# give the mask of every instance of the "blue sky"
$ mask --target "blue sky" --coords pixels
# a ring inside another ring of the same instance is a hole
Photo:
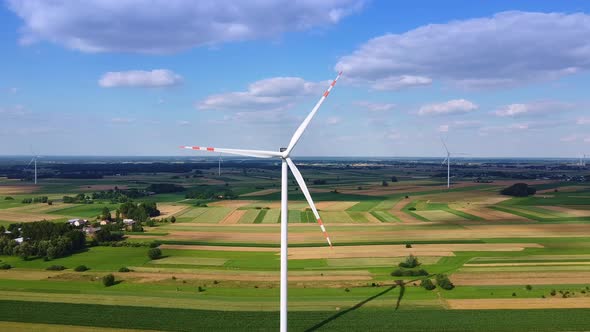
[[[309,1],[107,1],[68,1],[17,0],[1,2],[0,17],[0,155],[29,154],[30,146],[43,155],[190,155],[196,152],[178,150],[178,145],[192,145],[275,150],[283,146],[340,69],[344,74],[293,153],[302,156],[438,156],[444,154],[439,137],[445,137],[451,150],[482,157],[575,157],[583,153],[590,154],[590,99],[586,91],[590,81],[590,3],[586,1],[503,1],[485,2],[463,1],[413,1],[409,3],[353,0]]]

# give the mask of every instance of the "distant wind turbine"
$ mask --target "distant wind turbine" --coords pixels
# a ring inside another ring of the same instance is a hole
[[[287,332],[287,292],[288,288],[287,277],[288,265],[287,267],[288,239],[288,170],[289,167],[313,212],[322,231],[330,247],[332,247],[332,244],[302,176],[298,169],[289,156],[301,137],[314,116],[327,97],[341,75],[341,73],[339,73],[314,107],[295,132],[291,139],[287,148],[282,148],[278,151],[246,150],[193,146],[183,146],[180,148],[195,150],[225,153],[260,158],[281,158],[281,238],[280,261],[280,332]]]
[[[31,160],[28,164],[25,169],[26,170],[29,168],[32,163],[34,163],[34,184],[37,184],[37,160],[40,156],[34,153],[31,147],[31,152],[33,156]]]
[[[218,161],[218,176],[222,175],[221,174],[221,168],[222,158],[220,153]]]
[[[449,151],[445,142],[441,136],[441,141],[444,147],[446,152],[446,156],[442,163],[442,165],[447,164],[447,188],[450,189],[450,172],[451,156],[454,155],[454,156],[461,155],[469,155],[465,153],[456,153],[454,152],[452,153]]]

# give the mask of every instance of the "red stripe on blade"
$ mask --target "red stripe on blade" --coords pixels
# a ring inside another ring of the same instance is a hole
[[[325,97],[327,97],[329,95],[329,91],[324,91],[326,92],[322,95]]]
[[[321,219],[317,219],[318,224],[323,225],[323,223]]]
[[[214,151],[214,148],[210,147],[207,147],[207,151]]]
[[[192,149],[194,150],[198,150],[201,148],[197,146],[193,146]]]

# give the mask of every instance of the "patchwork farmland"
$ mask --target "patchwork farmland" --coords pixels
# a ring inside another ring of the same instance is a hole
[[[438,330],[446,325],[458,330],[551,330],[557,327],[567,330],[585,330],[590,324],[590,186],[583,182],[540,179],[516,180],[508,175],[483,183],[458,174],[449,190],[443,178],[436,177],[437,165],[425,163],[418,167],[400,162],[370,167],[339,167],[332,165],[301,167],[323,220],[335,246],[329,249],[310,209],[295,183],[289,186],[289,294],[290,326],[295,330],[360,330],[368,325],[376,329]],[[0,225],[5,232],[11,225],[46,220],[61,224],[75,217],[98,223],[105,208],[114,215],[123,205],[96,193],[115,188],[143,190],[149,183],[177,184],[179,191],[146,195],[132,199],[138,203],[156,203],[160,213],[137,229],[125,228],[122,241],[96,243],[89,233],[85,249],[62,257],[49,259],[6,253],[0,257],[0,265],[11,267],[0,271],[0,329],[83,330],[92,327],[120,329],[185,331],[197,326],[203,329],[221,326],[221,331],[237,327],[252,330],[274,330],[278,324],[280,208],[276,169],[263,166],[243,168],[239,162],[227,161],[222,176],[217,176],[211,169],[174,173],[147,172],[85,180],[46,178],[38,185],[6,178],[0,179]],[[499,190],[522,181],[539,190],[529,198],[500,195]],[[111,313],[116,318],[102,321],[86,318],[93,309]],[[81,193],[90,197],[83,202],[64,203],[64,196],[75,196]],[[397,266],[413,255],[420,264],[410,269]],[[436,278],[446,275],[455,287],[444,289]],[[102,277],[112,273],[117,283],[105,288]],[[134,317],[121,322],[116,313],[123,311],[134,312]],[[146,254],[151,247],[159,247],[162,256],[153,258]],[[32,320],[23,318],[26,310],[42,312]],[[51,204],[25,201],[44,195]],[[432,280],[436,288],[429,290],[422,286],[425,279]],[[207,190],[216,192],[213,198],[197,196]],[[87,270],[76,271],[83,264]],[[21,312],[6,308],[23,308]]]

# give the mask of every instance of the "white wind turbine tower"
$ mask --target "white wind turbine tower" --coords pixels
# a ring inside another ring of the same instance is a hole
[[[37,160],[40,156],[34,153],[32,149],[31,150],[33,156],[31,160],[26,167],[25,170],[28,169],[31,164],[34,163],[34,184],[37,184]]]
[[[446,152],[446,156],[442,163],[444,165],[446,162],[447,166],[447,188],[450,189],[450,172],[451,156],[453,155],[457,156],[458,155],[469,155],[465,153],[452,153],[449,151],[445,142],[441,136],[441,141],[444,147]]]
[[[222,175],[221,174],[221,168],[222,158],[220,153],[218,161],[218,176]]]
[[[259,158],[281,158],[281,226],[280,269],[280,331],[283,332],[287,331],[287,291],[288,287],[287,278],[288,264],[287,266],[288,242],[288,169],[290,169],[313,212],[322,231],[330,247],[332,247],[332,244],[302,176],[298,169],[291,159],[290,155],[293,149],[298,142],[310,122],[320,107],[327,97],[341,75],[341,71],[327,89],[311,111],[298,128],[293,135],[287,148],[282,148],[278,151],[246,150],[193,146],[183,146],[180,148],[195,150],[226,153]]]

